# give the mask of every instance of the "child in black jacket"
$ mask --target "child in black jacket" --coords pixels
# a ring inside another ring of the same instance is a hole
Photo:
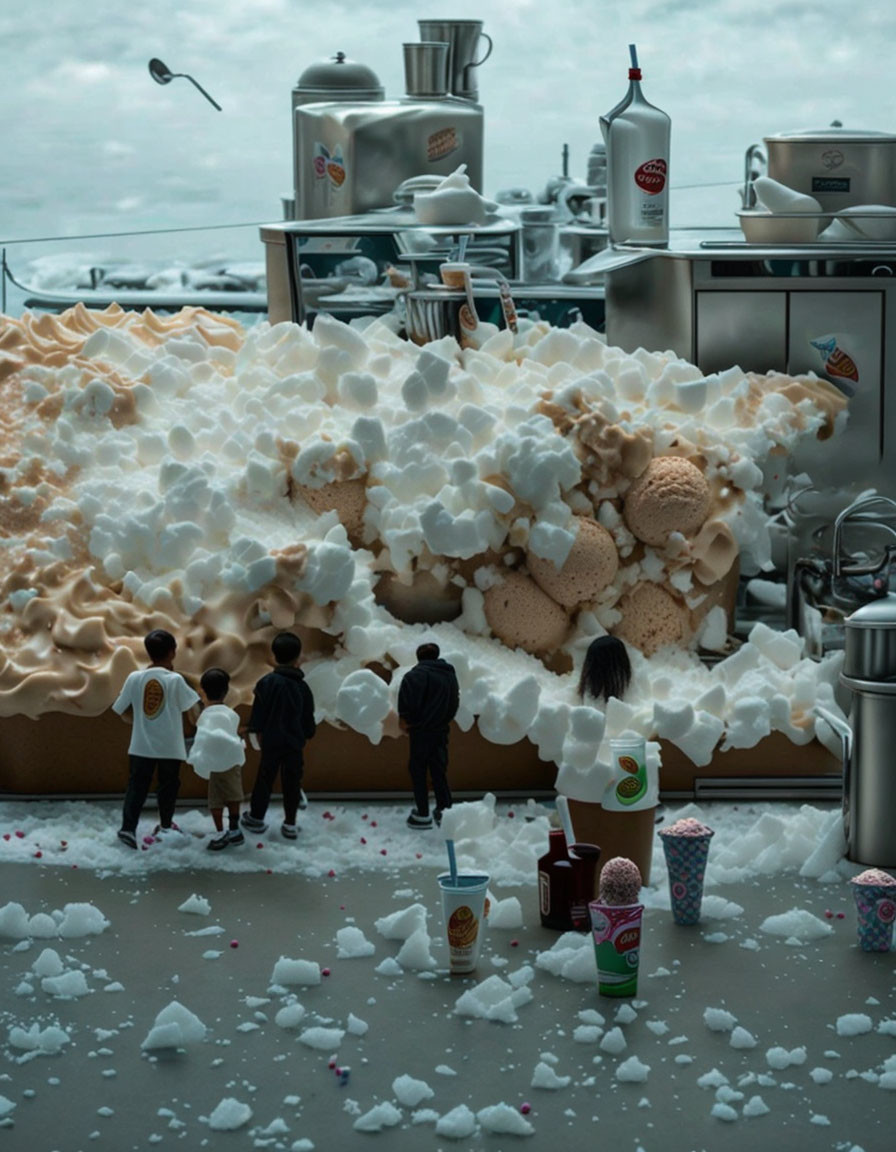
[[[253,704],[247,728],[251,741],[260,743],[261,756],[248,812],[243,813],[241,823],[249,832],[260,833],[266,830],[265,816],[276,776],[280,773],[284,812],[281,834],[287,839],[294,840],[297,836],[296,814],[302,798],[303,750],[305,744],[316,732],[313,695],[298,665],[302,641],[294,633],[282,632],[275,637],[271,646],[276,665],[273,671],[262,677],[255,686]]]

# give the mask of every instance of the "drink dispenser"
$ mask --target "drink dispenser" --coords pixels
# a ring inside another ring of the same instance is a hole
[[[464,163],[472,186],[481,192],[483,179],[483,108],[475,102],[474,70],[480,62],[473,54],[482,33],[479,21],[421,22],[431,28],[420,43],[403,45],[407,95],[401,100],[386,100],[377,75],[364,65],[347,59],[342,52],[305,70],[292,94],[296,219],[319,219],[346,216],[394,206],[394,192],[405,180],[423,175],[448,176]],[[448,86],[459,67],[463,96]],[[475,38],[466,25],[476,25]]]

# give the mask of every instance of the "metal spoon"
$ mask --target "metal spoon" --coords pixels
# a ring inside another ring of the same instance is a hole
[[[152,58],[148,65],[149,71],[153,79],[158,83],[164,85],[169,83],[172,79],[180,77],[188,79],[218,111],[222,110],[220,105],[211,97],[193,77],[188,74],[178,73],[172,73],[167,66],[159,58]]]

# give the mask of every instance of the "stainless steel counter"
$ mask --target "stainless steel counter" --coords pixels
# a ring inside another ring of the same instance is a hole
[[[739,229],[673,231],[667,250],[618,246],[598,254],[565,278],[582,284],[605,278],[607,340],[625,349],[671,350],[709,374],[737,366],[746,371],[815,374],[827,378],[849,398],[849,425],[836,445],[814,441],[801,448],[789,462],[792,472],[807,471],[819,485],[840,489],[847,504],[850,494],[870,486],[892,496],[896,485],[896,359],[889,345],[896,334],[896,243],[863,242],[779,246],[746,244]]]

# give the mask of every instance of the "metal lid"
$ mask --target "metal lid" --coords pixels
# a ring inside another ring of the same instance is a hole
[[[868,629],[875,629],[896,628],[896,594],[890,593],[886,596],[870,602],[857,609],[844,620],[846,627]]]
[[[852,130],[837,126],[832,126],[827,128],[815,129],[805,129],[775,134],[764,138],[766,143],[777,142],[816,142],[861,143],[873,144],[877,143],[896,142],[896,135],[882,132],[861,130]]]
[[[302,72],[293,91],[294,98],[300,103],[342,101],[379,101],[385,98],[384,90],[376,74],[367,66],[348,59],[344,52],[339,51],[331,58],[314,62]]]

